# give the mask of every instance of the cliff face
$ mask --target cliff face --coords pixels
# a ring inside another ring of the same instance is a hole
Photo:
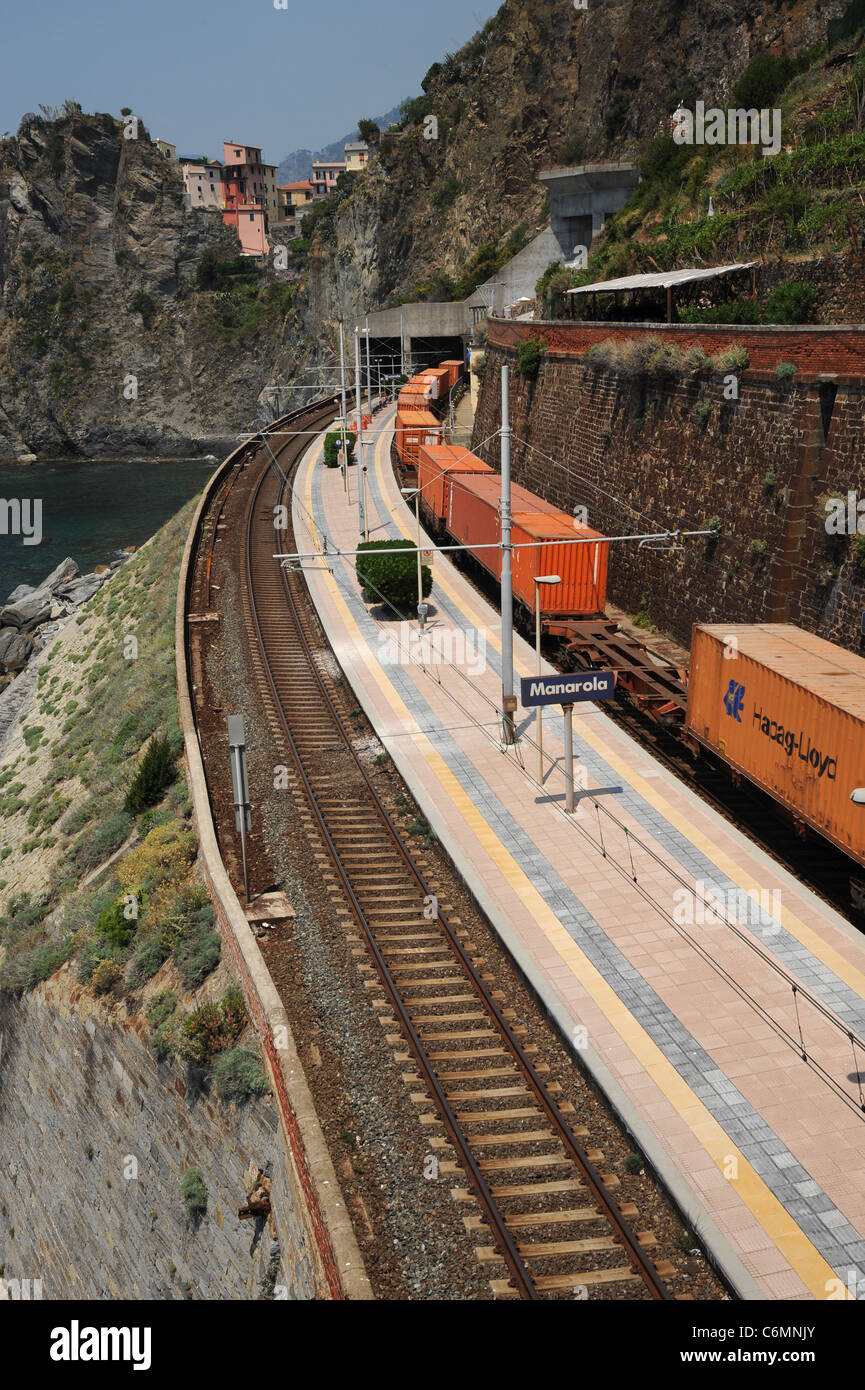
[[[634,158],[685,93],[710,105],[723,100],[754,54],[765,49],[795,55],[826,38],[829,23],[848,11],[850,0],[658,0],[653,5],[636,5],[630,0],[592,0],[584,11],[554,0],[507,0],[496,16],[464,49],[430,68],[417,121],[397,136],[350,199],[377,212],[379,231],[372,286],[380,301],[407,294],[436,273],[457,277],[481,242],[497,242],[521,223],[530,235],[545,217],[545,194],[537,179],[539,169],[551,164]],[[346,255],[349,228],[341,219],[335,249],[337,259]],[[423,111],[438,120],[438,139],[424,138]]]
[[[195,269],[208,247],[228,257],[239,250],[235,237],[214,214],[184,208],[180,170],[161,157],[140,127],[140,139],[124,139],[122,125],[111,117],[76,114],[54,122],[25,117],[17,139],[0,144],[0,457],[14,458],[27,453],[61,456],[68,453],[125,454],[147,451],[176,455],[209,451],[211,438],[241,430],[249,419],[266,359],[277,339],[279,326],[274,320],[260,332],[251,352],[245,338],[227,342],[211,320],[212,297],[194,292]]]

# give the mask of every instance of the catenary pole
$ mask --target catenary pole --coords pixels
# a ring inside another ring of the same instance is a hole
[[[357,449],[358,455],[357,459],[359,475],[358,498],[359,520],[359,531],[364,541],[368,540],[365,511],[365,491],[363,473],[363,455],[362,404],[361,399],[362,381],[360,365],[360,338],[357,326],[355,326],[355,370]]]
[[[502,562],[501,577],[502,673],[502,697],[504,742],[509,745],[516,742],[515,716],[517,702],[513,690],[513,603],[511,537],[511,433],[509,417],[509,369],[505,364],[501,370],[501,515]]]
[[[342,463],[345,493],[347,498],[349,489],[348,476],[348,459],[346,443],[346,426],[347,416],[346,383],[344,345],[344,335],[343,322],[340,320],[339,327],[340,369],[341,383],[341,409]]]

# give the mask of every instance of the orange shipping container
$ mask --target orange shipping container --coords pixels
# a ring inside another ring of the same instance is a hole
[[[570,525],[571,519],[552,504],[546,502],[518,484],[512,482],[511,493],[511,512],[542,513],[560,518],[565,517]],[[483,500],[497,512],[500,506],[501,490],[500,474],[491,472],[488,476],[469,477],[459,483],[461,489]],[[450,523],[453,513],[453,506],[449,505],[447,516],[449,523],[448,529],[452,529]]]
[[[428,370],[425,375],[432,385],[432,399],[440,401],[446,399],[450,386],[450,374],[447,366],[440,366]]]
[[[429,401],[437,401],[440,397],[441,376],[438,369],[428,369],[410,379],[409,385],[422,385],[427,391]]]
[[[572,519],[517,485],[512,486],[513,529],[511,538],[515,548],[522,540],[523,548],[513,553],[514,594],[530,609],[534,609],[534,575],[558,573],[564,583],[548,589],[542,599],[546,613],[593,615],[604,612],[609,547],[600,533],[575,523]],[[499,581],[501,573],[501,551],[487,547],[500,543],[500,476],[493,474],[489,476],[455,476],[451,478],[447,529],[455,540],[468,546],[482,566]],[[597,545],[565,544],[577,535],[599,540]]]
[[[489,465],[463,447],[450,445],[428,446],[420,446],[418,458],[418,485],[421,489],[421,505],[441,522],[447,517],[450,497],[450,479],[452,474],[492,474]]]
[[[439,364],[443,367],[449,368],[449,386],[451,390],[456,385],[463,373],[465,367],[461,359],[451,359]]]
[[[686,723],[692,735],[756,784],[788,810],[865,865],[865,807],[849,800],[854,789],[865,787],[865,659],[789,624],[736,625],[701,625],[694,628]]]
[[[398,455],[404,466],[417,469],[418,449],[421,444],[434,445],[440,443],[441,431],[439,423],[430,412],[398,411],[396,422],[395,438]]]
[[[609,545],[601,534],[575,522],[562,512],[558,517],[543,513],[514,512],[512,529],[512,566],[514,595],[533,611],[536,603],[534,578],[539,575],[559,575],[561,584],[540,587],[541,613],[551,616],[579,615],[592,616],[604,614]],[[574,537],[596,540],[595,544],[574,544]]]

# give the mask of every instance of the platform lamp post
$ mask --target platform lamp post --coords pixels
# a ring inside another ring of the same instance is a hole
[[[542,585],[555,586],[561,584],[561,577],[556,575],[534,577],[535,591],[536,642],[536,676],[541,677],[541,613],[540,594]],[[543,786],[543,707],[539,705],[537,709],[537,740],[538,782]]]
[[[423,583],[419,503],[421,488],[401,488],[402,494],[408,498],[414,495],[416,518],[417,570],[418,590],[418,599],[417,608],[421,631],[424,627],[426,614],[426,606],[423,600]]]

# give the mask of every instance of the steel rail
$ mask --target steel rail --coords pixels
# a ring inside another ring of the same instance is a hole
[[[254,595],[252,530],[256,507],[270,470],[265,468],[247,507],[247,579],[251,612],[269,686],[311,810],[355,916],[363,932],[383,984],[443,1122],[491,1228],[519,1295],[530,1300],[539,1297],[505,1221],[471,1151],[471,1141],[463,1132],[404,1003],[399,988],[383,956],[372,927],[359,900],[310,781],[284,709],[269,660]],[[436,916],[452,953],[529,1086],[586,1187],[600,1219],[605,1219],[630,1257],[632,1273],[639,1275],[655,1299],[666,1300],[671,1297],[649,1258],[614,1201],[608,1196],[602,1180],[573,1133],[495,1002],[443,911]],[[431,892],[352,746],[351,739],[323,681],[287,574],[282,570],[283,589],[302,652],[332,724],[366,787],[372,810],[387,830],[388,838],[419,894],[427,899]],[[279,455],[291,445],[288,440],[278,450]],[[277,496],[280,502],[284,496],[284,483]]]

